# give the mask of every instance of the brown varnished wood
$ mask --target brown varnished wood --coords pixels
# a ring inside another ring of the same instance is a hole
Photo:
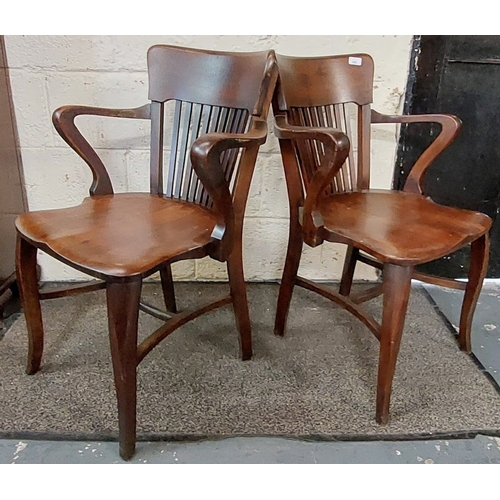
[[[172,319],[172,314],[170,314],[149,304],[144,302],[140,302],[139,306],[139,310],[148,314],[153,317],[162,321],[167,322]]]
[[[341,306],[360,320],[374,334],[377,339],[380,339],[380,326],[376,320],[370,315],[365,312],[358,304],[354,302],[348,297],[346,297],[337,292],[326,287],[326,286],[315,283],[302,277],[296,277],[296,285],[315,292],[324,297]]]
[[[141,342],[137,348],[137,365],[163,340],[179,328],[190,321],[197,318],[202,315],[213,310],[223,307],[229,304],[233,301],[231,296],[228,296],[212,302],[202,307],[195,310],[187,310],[172,316],[171,320],[163,325]]]
[[[135,452],[136,432],[137,355],[138,319],[142,281],[140,279],[124,283],[118,283],[108,282],[106,290],[108,315],[109,334],[114,376],[118,405],[119,427],[120,431],[119,440],[121,457],[125,460],[129,460]]]
[[[403,190],[410,192],[423,194],[423,180],[427,169],[432,163],[453,141],[459,133],[461,126],[461,121],[456,117],[452,115],[435,114],[423,115],[402,116],[384,115],[373,110],[371,112],[371,122],[375,124],[380,123],[392,123],[396,124],[415,123],[437,123],[441,125],[441,130],[439,134],[435,139],[420,156],[412,168],[406,182]]]
[[[288,115],[289,125],[317,129],[331,129],[335,128],[342,131],[350,138],[351,122],[350,108],[344,104],[339,105],[321,106],[310,108],[292,108]],[[303,140],[294,142],[297,156],[302,158],[299,165],[304,167],[302,174],[306,185],[308,185],[322,161],[325,154],[325,149],[322,142],[314,139]],[[333,192],[355,191],[357,183],[357,170],[352,149],[349,149],[349,155],[345,162],[333,177],[330,187]]]
[[[80,284],[76,285],[60,286],[54,290],[40,290],[39,295],[40,295],[40,299],[45,300],[53,299],[77,295],[84,293],[88,293],[101,290],[106,288],[106,283],[102,281],[97,282]]]
[[[354,245],[349,245],[346,251],[346,253],[342,275],[339,290],[339,294],[346,296],[350,296],[356,266],[358,259],[359,253],[359,249],[353,246]]]
[[[149,93],[151,103],[136,109],[118,110],[65,105],[54,112],[53,121],[58,132],[91,168],[93,179],[89,197],[76,207],[27,213],[17,218],[18,243],[18,274],[22,283],[30,343],[28,370],[31,374],[39,369],[43,346],[40,299],[65,296],[106,287],[111,348],[118,401],[121,456],[127,460],[133,455],[135,447],[136,395],[136,366],[164,338],[192,319],[229,303],[233,304],[240,334],[241,357],[248,360],[252,354],[251,329],[241,255],[243,221],[248,193],[259,147],[267,138],[267,116],[277,77],[277,70],[274,52],[239,53],[217,52],[170,46],[153,46],[148,53]],[[110,178],[102,161],[75,126],[75,117],[85,115],[151,120],[150,177],[150,193],[132,193],[114,194]],[[170,264],[178,261],[208,256],[228,264],[231,296],[211,302],[196,310],[178,313]],[[83,287],[71,287],[39,294],[36,276],[36,249],[41,249],[53,257],[104,282]],[[164,300],[168,314],[140,301],[141,281],[156,271],[160,272]],[[137,346],[137,321],[139,309],[164,321],[164,325]],[[167,106],[175,106],[170,153],[164,153],[167,112]]]
[[[412,266],[442,257],[475,240],[487,232],[492,224],[490,218],[483,214],[439,205],[420,195],[405,192],[372,190],[368,192],[358,192],[334,195],[321,200],[317,209],[323,219],[322,238],[332,242],[337,241],[337,235],[352,242],[357,248],[367,252],[383,262]]]
[[[11,286],[15,284],[16,280],[16,276],[15,273],[13,273],[3,281],[0,285],[0,296],[8,290]]]
[[[383,294],[383,283],[379,283],[372,286],[360,292],[353,294],[349,295],[351,301],[356,304],[360,304],[366,302]]]
[[[371,137],[370,118],[370,106],[366,104],[358,108],[358,159],[357,182],[357,191],[366,190],[370,188],[370,156],[371,146],[370,142]]]
[[[421,281],[425,283],[431,284],[458,290],[465,290],[467,283],[453,279],[445,278],[431,275],[414,271],[413,274],[413,279]]]
[[[277,54],[279,69],[281,90],[279,94],[277,103],[280,109],[301,108],[308,108],[316,106],[327,106],[335,103],[354,102],[359,105],[370,104],[373,99],[373,84],[374,64],[370,55],[366,54],[338,55],[338,56],[310,58],[293,57]],[[360,58],[362,62],[361,66],[348,65],[349,57]]]
[[[285,267],[283,273],[279,291],[277,309],[275,319],[274,334],[280,336],[284,336],[294,285],[295,287],[303,245],[303,240],[300,232],[300,228],[299,224],[295,224],[294,226],[290,225],[288,245],[285,263]]]
[[[217,244],[213,246],[214,250],[209,254],[214,258],[221,261],[226,261],[230,254],[236,226],[242,224],[243,220],[242,206],[246,205],[250,183],[259,146],[265,142],[267,125],[264,119],[253,119],[252,129],[244,134],[231,134],[211,133],[197,139],[194,143],[191,150],[191,159],[193,167],[213,203],[213,209],[217,216],[217,223],[211,236]],[[228,183],[220,163],[223,153],[233,148],[245,148],[245,154],[240,158],[241,166],[233,194],[230,192]],[[245,186],[244,192],[239,186]]]
[[[253,350],[252,345],[251,325],[247,301],[246,285],[244,278],[242,254],[242,244],[239,243],[228,258],[227,265],[227,270],[229,278],[231,296],[238,329],[240,334],[239,339],[240,353],[242,360],[247,360],[251,359]],[[238,239],[241,243],[241,238]]]
[[[150,157],[150,194],[163,195],[163,180],[164,172],[163,168],[164,154],[164,120],[165,112],[163,103],[152,102],[151,105],[151,134]],[[178,125],[176,121],[177,115],[174,117],[173,132],[174,138],[178,131]]]
[[[377,388],[376,421],[383,425],[388,423],[391,392],[398,354],[402,336],[408,302],[411,288],[411,282],[412,268],[394,265],[386,263],[384,267],[384,283],[383,314],[380,332],[380,349]]]
[[[36,257],[37,255],[37,248],[18,235],[16,247],[16,272],[22,306],[26,321],[28,333],[28,355],[26,371],[29,375],[35,374],[39,370],[43,353],[43,346],[44,334],[40,301],[38,286],[37,265]]]
[[[171,200],[145,193],[121,193],[113,195],[86,198],[81,205],[72,208],[28,213],[20,216],[16,222],[17,229],[25,238],[51,255],[57,256],[66,263],[92,276],[106,280],[110,278],[126,280],[132,277],[147,277],[172,258],[198,250],[207,253],[204,249],[211,243],[211,236],[216,220],[214,214],[199,206],[175,200]]]
[[[344,166],[342,168],[349,180],[348,185],[348,190],[355,190],[357,182],[358,174],[356,167],[355,159],[353,149],[349,147],[349,155]],[[334,106],[335,110],[336,109],[340,108],[341,112],[342,120],[337,119],[337,123],[340,122],[341,126],[339,127],[337,124],[337,127],[344,131],[344,132],[349,138],[353,137],[352,132],[351,122],[351,118],[349,112],[349,106],[343,104]]]
[[[437,156],[448,147],[458,134],[461,124],[459,118],[449,115],[401,116],[384,115],[371,109],[373,82],[373,62],[368,55],[353,55],[301,58],[278,55],[279,76],[273,101],[276,135],[280,142],[290,205],[290,230],[288,250],[278,302],[275,331],[283,336],[294,284],[302,286],[323,296],[340,305],[360,319],[381,341],[377,391],[376,420],[383,425],[388,422],[391,391],[412,278],[465,291],[460,325],[459,344],[463,350],[470,351],[470,332],[473,314],[485,274],[488,258],[488,233],[492,220],[484,214],[439,205],[423,195],[424,174]],[[371,126],[380,123],[422,123],[438,123],[442,130],[415,162],[402,192],[370,190]],[[348,245],[339,292],[335,292],[297,276],[302,242],[314,247],[326,241]],[[471,243],[471,264],[467,284],[442,277],[431,276],[415,271],[414,266],[445,256]],[[357,294],[350,293],[357,262],[362,262],[383,271],[383,283]],[[384,294],[383,318],[381,326],[358,304]]]
[[[177,309],[174,286],[173,281],[172,269],[170,264],[166,264],[160,271],[160,276],[162,287],[162,291],[166,308],[168,312],[176,313]]]
[[[471,353],[471,332],[473,316],[481,290],[482,284],[487,272],[490,242],[488,232],[480,238],[474,241],[471,245],[471,254],[467,285],[466,286],[461,312],[458,341],[461,349],[467,353]]]
[[[418,280],[426,283],[458,290],[465,290],[467,284],[464,282],[452,279],[435,276],[419,272],[414,270],[412,275],[412,279]],[[379,261],[365,254],[359,253],[357,260],[368,265],[377,269],[382,270],[384,265]]]
[[[163,102],[174,100],[233,108],[246,108],[252,113],[260,114],[262,110],[257,110],[258,104],[262,102],[254,97],[260,94],[263,72],[268,60],[269,53],[264,51],[247,53],[219,52],[164,45],[155,45],[148,50],[149,96],[150,101]]]
[[[281,154],[284,162],[292,164],[296,167],[285,169],[285,174],[288,193],[290,220],[288,245],[284,269],[279,292],[275,321],[274,332],[276,336],[284,336],[292,295],[299,267],[303,245],[302,228],[299,221],[299,209],[303,202],[302,195],[302,184],[299,172],[299,166],[292,145],[290,141],[280,141]]]
[[[54,127],[69,146],[85,161],[92,171],[93,181],[89,191],[91,195],[104,195],[113,193],[112,185],[107,170],[96,152],[80,132],[76,126],[74,121],[77,116],[88,115],[107,117],[137,119],[150,119],[150,105],[147,104],[138,108],[130,109],[112,109],[82,106],[64,106],[57,109],[53,114],[52,119]]]
[[[323,195],[347,157],[349,149],[349,141],[346,135],[335,129],[323,128],[313,129],[290,125],[287,121],[286,116],[282,114],[275,114],[275,135],[281,140],[314,141],[322,144],[323,152],[318,162],[312,160],[315,164],[312,170],[313,174],[307,184],[307,195],[303,201],[304,208],[301,218],[305,240],[311,247],[322,243],[317,228],[322,225],[320,212],[315,209],[319,198]],[[294,200],[294,205],[297,205],[298,200]]]
[[[380,270],[383,270],[383,263],[363,253],[359,252],[358,253],[357,257],[357,261],[361,262]]]

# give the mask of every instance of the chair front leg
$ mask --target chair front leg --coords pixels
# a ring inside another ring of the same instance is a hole
[[[378,373],[376,410],[376,421],[380,424],[387,424],[389,420],[389,410],[392,386],[395,370],[411,288],[412,267],[403,267],[391,264],[384,264],[384,280],[383,284],[384,290],[382,323],[380,334],[380,351]]]
[[[110,344],[118,406],[120,455],[125,460],[130,460],[135,453],[136,437],[136,390],[138,319],[142,280],[123,283],[108,282],[106,287]]]
[[[26,372],[30,375],[34,374],[39,370],[43,353],[44,339],[44,334],[41,309],[37,268],[37,248],[18,235],[16,249],[16,271],[21,301],[26,321],[29,341],[28,355]]]
[[[240,336],[240,353],[243,361],[251,359],[253,354],[251,324],[249,313],[246,286],[244,275],[241,244],[236,244],[234,249],[227,262],[227,267],[230,287],[230,291],[233,302],[233,306]]]
[[[458,341],[461,349],[470,355],[471,349],[471,333],[473,316],[481,291],[484,279],[487,273],[489,257],[489,236],[488,233],[471,243],[471,247],[470,262],[468,280],[463,300],[460,321]]]
[[[303,245],[302,229],[296,218],[291,216],[290,221],[289,241],[283,274],[280,286],[276,314],[274,331],[275,335],[284,336],[287,319],[294,287],[300,263]]]

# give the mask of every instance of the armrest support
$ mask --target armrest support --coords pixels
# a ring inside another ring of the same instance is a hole
[[[321,158],[320,164],[308,185],[302,213],[302,223],[304,239],[311,246],[316,246],[322,242],[318,235],[318,230],[323,224],[322,218],[316,209],[320,198],[324,194],[326,189],[343,165],[349,153],[350,143],[349,138],[340,130],[334,128],[312,127],[302,127],[290,125],[287,121],[285,115],[275,115],[275,135],[282,140],[313,140],[321,142],[324,148],[324,154]]]
[[[259,118],[253,118],[249,131],[243,134],[219,133],[209,133],[198,138],[193,144],[190,155],[193,168],[214,203],[214,210],[217,216],[217,223],[212,234],[212,238],[219,243],[211,255],[219,261],[226,261],[232,250],[232,245],[234,230],[234,210],[232,197],[225,176],[221,162],[221,156],[224,151],[231,149],[241,149],[252,150],[256,153],[260,145],[265,142],[267,135],[267,122]]]
[[[445,114],[407,115],[402,116],[384,115],[372,110],[371,119],[372,123],[397,123],[401,124],[408,123],[437,123],[441,125],[441,132],[431,144],[420,156],[412,168],[407,179],[403,190],[409,192],[423,194],[422,186],[425,173],[428,168],[432,163],[451,143],[459,133],[462,123],[456,116]]]
[[[111,181],[104,165],[95,151],[75,125],[74,121],[77,116],[84,115],[90,115],[121,118],[146,119],[150,119],[150,105],[147,104],[141,107],[133,109],[112,109],[82,106],[64,106],[59,108],[53,113],[52,118],[53,124],[57,131],[66,143],[85,161],[92,171],[93,177],[93,181],[90,190],[90,195],[99,195],[112,194],[113,192]]]

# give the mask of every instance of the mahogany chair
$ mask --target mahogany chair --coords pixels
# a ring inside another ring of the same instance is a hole
[[[279,296],[275,324],[275,334],[283,336],[294,285],[313,291],[341,306],[362,321],[380,341],[376,405],[376,421],[381,424],[388,423],[391,390],[410,292],[412,278],[465,291],[458,340],[461,349],[470,353],[472,318],[486,272],[488,259],[490,218],[483,214],[436,204],[423,193],[423,179],[428,166],[455,138],[461,126],[459,119],[451,115],[399,116],[383,115],[371,109],[374,67],[372,58],[364,53],[331,57],[297,58],[277,55],[279,74],[273,105],[276,135],[279,139],[288,190],[290,213],[290,229],[287,255]],[[370,130],[372,124],[432,122],[441,125],[441,132],[415,163],[402,191],[370,189]],[[325,241],[348,245],[339,292],[329,288],[297,276],[303,242],[312,247],[320,245]],[[471,256],[468,282],[464,282],[426,275],[416,271],[415,266],[443,257],[471,243]],[[357,261],[382,270],[383,282],[362,293],[350,293]],[[381,325],[359,305],[383,293],[383,311]]]
[[[277,76],[274,52],[226,53],[157,45],[148,50],[149,96],[151,103],[135,109],[106,109],[78,106],[63,106],[53,113],[53,123],[60,135],[91,168],[93,179],[89,197],[76,207],[27,213],[17,219],[17,272],[29,334],[28,375],[39,371],[43,349],[43,329],[40,299],[49,299],[106,288],[110,343],[118,405],[120,454],[126,460],[134,456],[136,440],[136,370],[138,365],[155,346],[179,327],[207,312],[229,304],[233,304],[240,336],[241,355],[244,361],[252,357],[251,328],[242,263],[242,224],[247,198],[259,146],[265,142],[267,134],[267,117]],[[74,124],[74,118],[81,115],[90,115],[151,120],[150,193],[132,193],[114,194],[110,178],[102,162]],[[171,268],[172,263],[207,256],[227,264],[231,294],[195,310],[177,311]],[[39,249],[66,264],[100,280],[91,284],[54,291],[39,291],[35,259]],[[166,313],[140,301],[142,279],[160,271]],[[137,334],[139,309],[166,322],[139,345]],[[164,144],[165,120],[169,104],[174,108],[170,157],[164,169]]]

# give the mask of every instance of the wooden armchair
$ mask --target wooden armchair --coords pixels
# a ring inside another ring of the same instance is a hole
[[[43,330],[40,299],[48,299],[106,288],[111,351],[118,402],[120,455],[129,460],[135,452],[136,434],[136,367],[154,347],[179,327],[209,311],[233,303],[239,330],[242,359],[247,360],[252,356],[251,328],[242,263],[242,224],[248,193],[259,146],[265,142],[267,134],[266,120],[277,75],[274,52],[224,53],[158,45],[148,51],[149,95],[151,103],[136,109],[105,109],[77,106],[65,106],[55,111],[53,117],[54,126],[62,137],[90,167],[94,178],[89,195],[80,206],[65,209],[25,213],[17,219],[17,272],[29,336],[27,373],[34,374],[40,367],[43,349]],[[114,194],[110,178],[99,157],[75,126],[74,120],[79,114],[151,120],[150,193],[132,193]],[[196,310],[177,312],[171,268],[173,262],[207,256],[227,264],[231,293]],[[36,269],[36,257],[38,248],[66,264],[100,280],[91,284],[52,291],[39,291]],[[140,302],[142,279],[160,271],[166,312]],[[165,321],[164,325],[137,346],[138,313],[139,309]],[[166,110],[169,103],[175,108],[169,162],[164,170],[164,139]]]
[[[465,291],[458,340],[461,349],[469,353],[472,318],[487,268],[489,243],[488,236],[491,220],[484,214],[438,205],[423,194],[422,183],[426,170],[432,162],[455,138],[461,125],[458,118],[448,115],[406,116],[385,116],[371,109],[374,66],[371,57],[365,53],[332,57],[296,58],[277,55],[279,76],[273,103],[276,134],[279,138],[288,191],[290,210],[290,228],[288,249],[276,312],[275,333],[283,336],[294,284],[315,292],[340,305],[363,322],[381,342],[377,386],[376,419],[379,424],[388,423],[391,389],[405,318],[412,278]],[[441,125],[441,132],[415,163],[402,191],[379,191],[370,189],[370,130],[372,124],[434,122]],[[314,248],[326,241],[347,244],[347,252],[339,292],[297,276],[303,242]],[[471,260],[467,283],[423,274],[415,271],[415,266],[443,257],[471,243]],[[350,294],[357,261],[383,270],[383,283],[359,294]],[[383,318],[380,324],[359,305],[383,293]]]

